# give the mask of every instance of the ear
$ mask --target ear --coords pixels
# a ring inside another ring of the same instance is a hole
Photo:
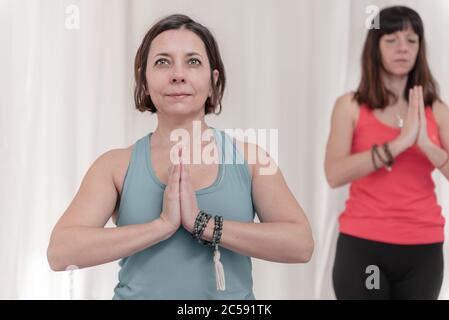
[[[216,85],[218,81],[219,75],[219,71],[216,69],[214,69],[212,73],[212,77],[214,82],[214,85]],[[210,86],[209,95],[207,96],[212,97],[213,90],[213,86],[212,85]]]

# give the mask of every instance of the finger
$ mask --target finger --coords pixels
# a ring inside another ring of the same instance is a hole
[[[412,122],[415,116],[416,112],[415,99],[415,91],[414,87],[410,89],[409,96],[409,107],[408,114]]]
[[[185,185],[189,182],[188,170],[187,172],[188,169],[186,164],[182,163],[181,178],[181,182],[184,186]]]
[[[173,175],[174,169],[174,165],[170,165],[168,169],[168,175],[166,187],[166,191],[169,192],[171,191],[172,185]]]
[[[168,169],[168,177],[167,181],[170,182],[170,180],[173,174],[174,166],[175,165],[170,165]]]
[[[185,178],[185,165],[186,167],[185,163],[181,162],[180,165],[180,182],[181,186],[183,185]]]
[[[181,143],[179,143],[174,147],[176,148],[175,151],[176,161],[177,159],[176,163],[179,164],[180,164],[182,160],[182,156],[181,147],[182,147]]]
[[[185,172],[187,187],[190,193],[193,194],[194,194],[194,191],[192,183],[190,170],[190,166],[185,166]]]
[[[423,94],[423,89],[421,86],[420,91],[420,111],[421,123],[424,129],[425,128],[426,128],[427,123],[425,109],[425,104]]]
[[[423,93],[422,88],[420,85],[418,92],[419,107],[420,115],[421,118],[424,119],[425,113],[424,114],[424,110]]]
[[[180,161],[178,162],[182,163],[183,159],[183,146],[184,145],[180,144],[178,146],[178,156]]]
[[[415,115],[418,116],[419,114],[419,98],[418,87],[417,89],[416,85],[413,91],[413,100],[414,100],[413,104],[414,108],[413,109]]]
[[[176,190],[179,186],[179,164],[175,165],[174,165],[172,169],[172,172],[168,180],[168,184],[169,186],[172,190]]]
[[[182,189],[183,193],[192,194],[193,192],[193,188],[191,183],[190,170],[189,165],[183,164],[182,168],[181,181],[181,191]]]
[[[408,115],[410,115],[412,113],[413,107],[413,90],[411,87],[409,90],[409,97],[408,101],[409,103],[409,107],[407,111]]]
[[[175,165],[174,172],[173,176],[172,174],[172,179],[171,181],[173,188],[175,191],[179,191],[179,187],[180,173],[180,165],[178,164],[179,165]]]
[[[421,105],[423,108],[423,110],[425,106],[424,99],[424,91],[422,86],[420,86],[419,89],[419,101]]]

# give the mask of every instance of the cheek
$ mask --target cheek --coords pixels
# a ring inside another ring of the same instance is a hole
[[[388,48],[389,47],[385,45],[381,45],[380,47],[380,51],[381,55],[383,61],[388,61],[391,56],[391,52],[392,50]]]
[[[416,60],[417,57],[419,52],[419,47],[416,47],[412,49],[414,59]]]
[[[205,93],[206,95],[209,93],[210,85],[210,74],[208,73],[206,74],[198,74],[196,78],[195,76],[195,88],[198,94],[204,95]]]
[[[165,79],[164,75],[161,73],[156,73],[155,71],[149,70],[146,75],[147,85],[150,94],[155,95],[161,92]]]
[[[384,67],[388,66],[389,62],[389,57],[388,50],[384,48],[381,47],[380,50],[381,61]]]

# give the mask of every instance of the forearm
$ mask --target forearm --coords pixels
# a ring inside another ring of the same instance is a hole
[[[68,266],[73,265],[79,268],[89,267],[106,263],[134,254],[163,240],[169,237],[172,233],[159,218],[151,222],[120,227],[108,228],[79,226],[67,227],[62,227],[53,233],[47,253],[49,262],[52,269],[56,271],[64,271]]]
[[[439,147],[431,142],[430,141],[427,145],[420,147],[423,152],[434,166],[439,169],[442,174],[449,180],[449,162],[447,161],[448,157],[448,153],[443,149]]]
[[[220,246],[243,255],[270,261],[288,263],[294,263],[307,262],[311,257],[314,245],[310,230],[308,225],[303,225],[298,223],[282,222],[246,223],[228,220],[223,221],[223,231],[220,243]],[[211,219],[208,224],[203,234],[203,239],[209,241],[212,239],[214,227],[213,219]]]
[[[372,157],[371,150],[365,151],[350,155],[344,158],[335,160],[329,164],[326,172],[328,181],[331,187],[339,187],[357,179],[368,175],[376,170],[374,166]],[[388,146],[394,158],[404,151],[407,147],[401,140],[396,139],[388,143]],[[383,159],[388,159],[382,147],[378,147],[378,151]],[[385,165],[375,156],[376,165],[379,169]]]

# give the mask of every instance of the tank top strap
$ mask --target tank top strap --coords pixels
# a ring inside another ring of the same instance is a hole
[[[356,127],[359,127],[369,123],[373,120],[372,117],[373,117],[372,110],[368,108],[369,107],[365,104],[361,104],[359,107],[359,116],[358,118]]]

